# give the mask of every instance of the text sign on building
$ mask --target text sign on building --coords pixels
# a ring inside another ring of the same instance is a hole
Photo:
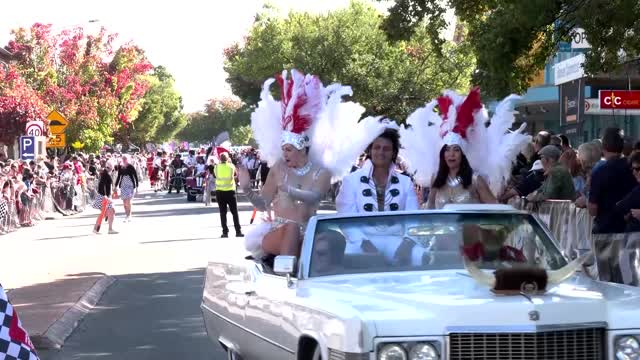
[[[600,99],[585,99],[584,103],[585,107],[584,113],[587,115],[610,115],[614,116],[635,115],[640,115],[640,109],[623,109],[619,108],[611,109],[602,109],[600,106]]]
[[[583,65],[586,59],[584,54],[580,54],[564,61],[558,63],[554,65],[555,85],[559,85],[570,81],[582,78],[585,75]]]
[[[582,99],[584,99],[584,83],[580,80],[574,80],[560,85],[559,93],[560,97],[560,103],[561,107],[560,112],[561,117],[560,122],[561,126],[577,123],[582,121],[584,113],[584,107]]]
[[[599,90],[599,101],[601,109],[640,109],[640,91],[609,90]]]
[[[587,40],[587,36],[584,29],[580,28],[574,28],[571,34],[572,39],[571,46],[572,49],[584,49],[591,48],[591,46],[588,42]]]

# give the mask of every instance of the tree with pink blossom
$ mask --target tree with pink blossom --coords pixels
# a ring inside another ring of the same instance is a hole
[[[146,75],[152,68],[141,49],[130,42],[114,49],[117,35],[109,33],[103,28],[96,34],[86,34],[81,27],[54,32],[51,25],[37,23],[27,29],[21,28],[13,31],[14,39],[9,42],[8,49],[14,53],[17,61],[16,67],[26,81],[41,97],[43,102],[50,108],[60,111],[70,122],[67,132],[68,142],[79,141],[84,144],[86,150],[97,150],[105,144],[112,143],[115,137],[124,138],[129,123],[135,119],[140,108],[140,103],[149,86]]]

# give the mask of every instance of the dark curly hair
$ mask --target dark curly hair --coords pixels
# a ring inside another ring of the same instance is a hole
[[[400,136],[399,132],[395,129],[388,128],[375,139],[380,138],[389,140],[392,144],[393,150],[392,162],[395,163],[400,149]],[[371,149],[373,145],[373,141],[366,149],[366,159],[371,159]]]

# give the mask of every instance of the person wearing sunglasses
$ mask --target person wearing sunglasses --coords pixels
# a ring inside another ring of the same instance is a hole
[[[625,215],[626,225],[625,232],[636,232],[640,231],[640,151],[632,154],[629,160],[631,164],[631,168],[634,176],[638,184],[629,194],[616,204],[616,211]]]

